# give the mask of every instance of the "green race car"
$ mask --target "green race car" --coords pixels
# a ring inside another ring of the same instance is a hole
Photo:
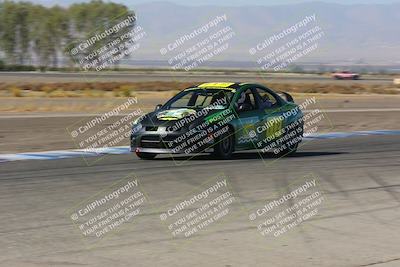
[[[221,159],[229,159],[235,151],[249,150],[256,149],[264,153],[268,152],[278,155],[284,155],[294,153],[302,139],[303,133],[303,113],[290,95],[282,92],[276,92],[261,85],[248,83],[205,83],[185,89],[172,98],[163,105],[158,105],[154,111],[135,120],[132,125],[131,142],[131,149],[140,159],[153,159],[158,154],[195,154],[209,152]]]

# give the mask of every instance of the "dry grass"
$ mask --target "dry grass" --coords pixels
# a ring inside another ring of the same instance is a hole
[[[59,83],[12,83],[14,84],[0,82],[0,90],[6,90],[14,86],[18,86],[22,90],[39,91],[48,93],[58,89],[68,91],[80,91],[86,89],[104,91],[127,90],[125,89],[136,91],[167,91],[179,88],[191,86],[193,85],[193,83],[181,82],[165,82],[155,81],[153,82],[131,82],[133,83],[125,82],[81,82]]]
[[[194,83],[184,82],[165,82],[155,81],[153,82],[136,82],[132,83],[120,82],[115,82],[99,83],[101,82],[83,83],[79,82],[75,83],[52,83],[48,84],[36,83],[25,83],[21,84],[17,83],[12,84],[6,83],[0,83],[0,96],[6,96],[18,97],[28,96],[41,97],[128,97],[133,95],[137,92],[168,92],[179,91],[183,89],[194,85]],[[270,83],[265,85],[275,90],[293,93],[341,94],[400,94],[400,85],[393,85],[343,84],[334,83],[324,84],[315,83],[313,84],[306,83],[302,84],[296,83]]]
[[[23,97],[23,95],[21,89],[15,86],[13,86],[9,88],[9,92],[10,91],[12,96],[15,97]]]

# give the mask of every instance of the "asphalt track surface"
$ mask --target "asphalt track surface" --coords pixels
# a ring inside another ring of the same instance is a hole
[[[89,167],[81,158],[58,160],[12,162],[0,163],[0,266],[332,266],[399,266],[400,224],[400,136],[365,136],[339,139],[315,140],[305,143],[296,156],[278,159],[268,155],[262,160],[257,152],[238,153],[234,159],[225,161],[209,159],[208,155],[200,155],[187,162],[187,157],[172,159],[166,155],[154,161],[142,161],[131,155],[109,155]],[[131,223],[124,225],[118,232],[90,246],[69,217],[67,210],[128,175],[135,174],[152,204],[144,206],[143,211]],[[189,238],[175,239],[159,218],[168,203],[178,203],[178,198],[200,188],[205,181],[222,174],[227,177],[238,201],[233,203],[232,210],[242,210],[236,216],[223,218],[219,223],[211,226]],[[248,219],[250,212],[261,207],[278,192],[286,192],[292,182],[311,174],[318,179],[325,199],[319,207],[317,215],[278,237],[263,237],[257,231],[257,226]]]
[[[393,79],[373,76],[365,76],[358,80],[353,80],[339,81],[327,76],[316,75],[270,74],[266,74],[261,72],[239,73],[225,73],[213,72],[209,73],[205,72],[192,72],[194,73],[168,71],[158,72],[141,72],[124,73],[66,73],[50,72],[46,73],[30,72],[0,72],[0,77],[3,82],[28,82],[26,83],[37,82],[49,83],[56,82],[108,82],[112,81],[119,82],[136,82],[159,81],[168,81],[191,82],[207,81],[211,82],[224,81],[236,81],[259,82],[282,83],[335,83],[358,84],[393,84]]]

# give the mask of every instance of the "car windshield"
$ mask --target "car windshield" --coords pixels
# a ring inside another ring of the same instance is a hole
[[[226,109],[229,105],[229,103],[234,93],[232,90],[214,89],[207,89],[195,88],[186,90],[180,93],[174,97],[169,101],[165,105],[167,109],[185,108],[200,109],[204,108],[217,109]]]

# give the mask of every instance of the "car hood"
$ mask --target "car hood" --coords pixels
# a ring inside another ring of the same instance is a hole
[[[182,120],[187,117],[193,115],[194,120],[189,123],[190,124],[196,122],[203,121],[204,118],[212,116],[214,114],[224,111],[219,109],[212,110],[214,109],[208,109],[205,113],[205,109],[202,110],[198,109],[199,110],[184,108],[178,108],[180,109],[161,110],[152,112],[147,114],[140,123],[146,126],[168,126],[179,123],[178,121]]]
[[[181,109],[177,109],[165,110],[161,111],[156,114],[157,119],[161,121],[174,121],[179,120],[188,116],[196,114],[196,110],[187,108],[179,108]]]

